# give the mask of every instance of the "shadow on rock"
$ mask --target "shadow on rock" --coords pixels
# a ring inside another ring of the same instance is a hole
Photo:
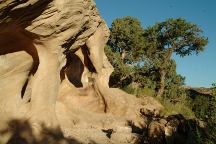
[[[27,120],[11,120],[8,124],[8,128],[4,129],[5,130],[0,131],[0,142],[4,137],[9,135],[9,140],[5,143],[8,144],[79,144],[81,143],[76,140],[71,138],[65,138],[61,130],[57,128],[56,129],[52,129],[48,128],[43,125],[41,125],[42,130],[41,131],[38,135],[34,134],[33,130],[30,124]]]

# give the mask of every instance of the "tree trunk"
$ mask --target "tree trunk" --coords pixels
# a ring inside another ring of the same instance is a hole
[[[125,50],[123,50],[122,54],[121,52],[121,57],[122,63],[124,63],[126,56],[127,55]]]
[[[166,71],[165,69],[160,69],[159,72],[160,76],[159,89],[157,93],[157,97],[160,98],[161,98],[162,94],[163,95],[165,87],[165,83]]]
[[[165,80],[168,69],[167,70],[167,65],[171,58],[174,48],[170,48],[168,49],[167,50],[167,54],[164,58],[163,62],[159,69],[160,78],[159,87],[157,94],[157,98],[161,98],[164,93],[165,85]]]

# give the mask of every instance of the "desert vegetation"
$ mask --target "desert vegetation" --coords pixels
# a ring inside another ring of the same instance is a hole
[[[155,25],[145,28],[142,25],[138,18],[127,16],[128,17],[118,18],[113,21],[110,28],[111,34],[110,38],[105,49],[108,57],[115,70],[111,75],[109,83],[111,87],[119,87],[129,93],[133,94],[142,99],[144,95],[149,95],[159,100],[163,105],[165,107],[163,113],[166,115],[181,114],[189,120],[196,121],[196,123],[202,123],[202,128],[197,124],[192,123],[188,121],[191,125],[193,138],[194,143],[215,143],[216,141],[214,125],[216,121],[214,114],[215,108],[215,84],[211,85],[213,87],[206,90],[211,92],[207,94],[201,91],[197,91],[192,88],[185,88],[185,77],[176,72],[176,63],[172,56],[173,54],[178,55],[183,58],[194,54],[198,54],[203,51],[204,51],[209,39],[202,35],[203,31],[196,24],[189,22],[182,18],[170,19],[155,24]]]

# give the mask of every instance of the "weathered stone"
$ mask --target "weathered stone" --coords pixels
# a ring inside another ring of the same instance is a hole
[[[52,129],[59,128],[63,131],[65,137],[74,137],[83,142],[88,143],[94,141],[101,143],[121,143],[129,138],[128,143],[134,140],[135,135],[131,134],[128,130],[127,121],[132,121],[139,127],[144,126],[144,122],[139,114],[139,110],[142,106],[138,100],[132,96],[118,89],[111,89],[108,85],[109,77],[113,70],[104,52],[104,48],[109,36],[109,30],[102,18],[100,16],[93,0],[5,0],[0,2],[0,118],[0,130],[6,128],[8,122],[15,120],[15,124],[21,124],[21,127],[28,119],[30,128],[33,128],[33,134],[39,136],[44,127]],[[108,139],[101,131],[101,129],[119,129],[121,126],[121,132],[125,130],[125,135],[121,134],[118,138],[118,131],[115,133],[114,138]],[[13,135],[12,130],[10,134],[2,141],[6,142]],[[16,120],[24,121],[20,123]],[[92,134],[93,130],[97,133]]]

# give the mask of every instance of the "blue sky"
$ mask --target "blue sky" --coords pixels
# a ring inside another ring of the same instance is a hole
[[[209,43],[206,47],[205,51],[197,56],[195,55],[189,56],[182,58],[175,56],[174,57],[177,63],[177,72],[182,75],[186,77],[186,85],[197,87],[210,87],[213,82],[216,82],[216,0],[96,0],[97,8],[99,9],[100,13],[107,23],[109,27],[114,19],[121,17],[128,16],[133,16],[138,18],[142,23],[145,28],[159,22],[163,21],[168,18],[175,18],[182,17],[189,21],[198,25],[204,31],[203,35],[209,38]]]

